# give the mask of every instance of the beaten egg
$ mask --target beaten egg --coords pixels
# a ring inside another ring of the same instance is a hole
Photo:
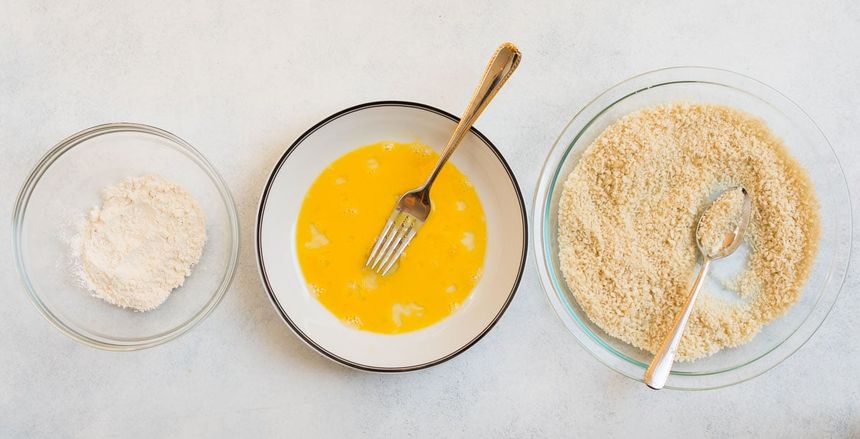
[[[392,273],[382,277],[364,267],[371,247],[398,199],[403,193],[421,185],[438,160],[438,154],[427,146],[419,143],[380,142],[358,148],[338,158],[319,175],[307,192],[300,211],[295,233],[298,261],[310,292],[332,313],[346,324],[358,329],[388,334],[417,330],[433,324],[455,312],[468,297],[481,275],[486,245],[486,224],[483,209],[475,189],[465,175],[451,163],[446,164],[431,189],[432,213],[404,253]]]

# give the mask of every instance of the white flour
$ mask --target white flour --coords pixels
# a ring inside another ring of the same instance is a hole
[[[140,311],[152,310],[164,302],[174,288],[181,286],[195,264],[199,261],[206,238],[204,214],[195,199],[181,187],[160,176],[129,177],[117,185],[103,189],[101,207],[92,210],[80,232],[73,240],[72,249],[79,266],[79,275],[93,295],[115,305]]]

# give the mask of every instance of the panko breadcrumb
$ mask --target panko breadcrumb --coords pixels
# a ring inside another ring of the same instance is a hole
[[[796,301],[811,270],[820,233],[817,202],[808,176],[763,122],[737,110],[716,104],[672,103],[635,111],[612,124],[591,144],[565,182],[559,209],[559,255],[562,272],[573,295],[591,320],[610,335],[653,354],[666,336],[688,293],[697,262],[695,225],[711,194],[729,186],[744,186],[752,199],[752,214],[745,238],[751,249],[745,269],[732,284],[738,287],[738,301],[702,292],[680,342],[677,359],[688,362],[749,341],[763,326],[783,313]]]

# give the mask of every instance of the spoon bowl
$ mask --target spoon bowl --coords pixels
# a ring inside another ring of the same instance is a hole
[[[745,187],[735,186],[727,189],[720,194],[721,196],[735,190],[740,190],[743,196],[742,206],[739,220],[737,225],[731,232],[726,234],[726,237],[721,248],[715,252],[706,251],[701,241],[699,232],[702,223],[701,219],[713,205],[713,203],[706,210],[697,222],[696,233],[696,242],[699,252],[706,258],[712,261],[724,258],[732,254],[740,245],[743,241],[743,237],[750,220],[751,206],[751,199]]]

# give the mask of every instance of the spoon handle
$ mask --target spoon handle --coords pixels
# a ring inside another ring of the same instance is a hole
[[[514,44],[507,42],[499,46],[489,62],[481,80],[460,120],[443,151],[437,164],[423,186],[428,191],[443,166],[483,111],[517,67],[521,58],[521,53]]]
[[[695,301],[704,284],[704,280],[711,263],[711,259],[705,256],[699,273],[692,286],[691,291],[683,308],[683,312],[676,316],[672,329],[659,348],[644,375],[644,383],[649,387],[656,390],[662,389],[666,383],[670,373],[684,329],[693,309]]]

